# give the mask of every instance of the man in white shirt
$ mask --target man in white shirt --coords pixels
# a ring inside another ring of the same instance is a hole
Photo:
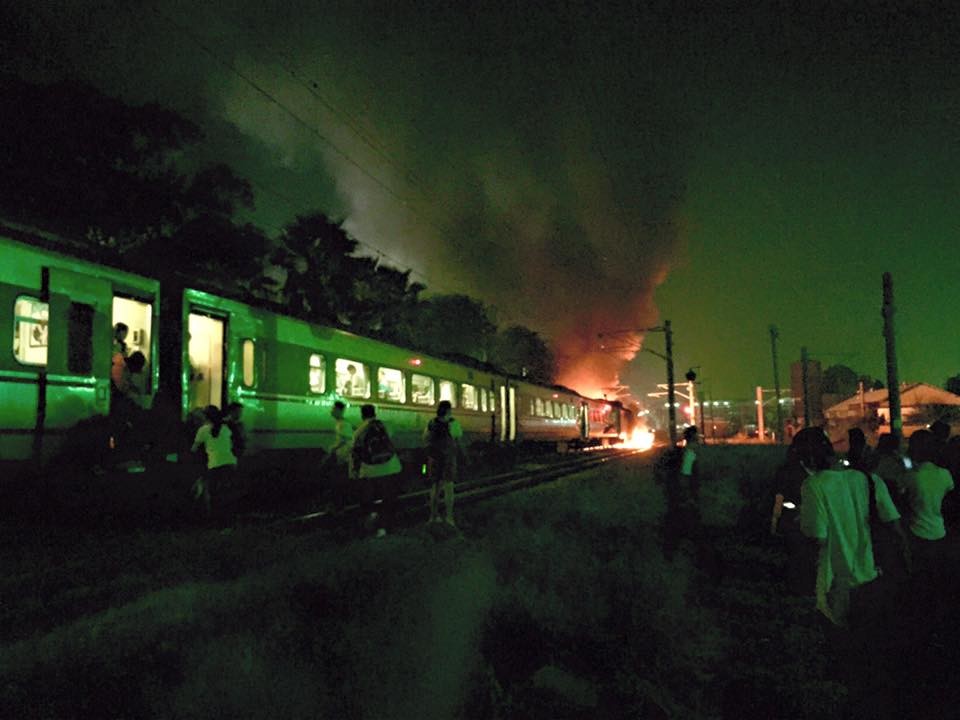
[[[873,483],[877,517],[884,522],[891,522],[900,534],[899,514],[882,480],[875,475],[837,466],[832,445],[821,428],[806,428],[793,440],[798,459],[809,474],[801,487],[800,527],[804,534],[817,540],[819,547],[816,584],[816,607],[829,620],[828,635],[829,649],[834,656],[831,665],[848,686],[850,707],[863,717],[886,717],[881,713],[893,702],[884,694],[890,686],[889,674],[894,655],[891,622],[892,590],[878,581],[879,575],[874,558],[870,526],[870,489],[867,482]]]

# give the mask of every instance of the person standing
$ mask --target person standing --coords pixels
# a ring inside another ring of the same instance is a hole
[[[698,435],[696,426],[688,426],[683,432],[683,441],[667,451],[658,463],[657,473],[662,479],[666,493],[666,510],[663,521],[663,544],[665,556],[670,559],[682,538],[696,541],[700,533],[699,502],[699,465],[697,455]]]
[[[237,460],[245,454],[247,440],[245,427],[242,420],[243,406],[241,403],[235,401],[229,403],[226,407],[223,413],[223,422],[230,429],[232,436],[232,450]]]
[[[195,496],[202,501],[207,516],[211,515],[212,495],[225,496],[237,464],[237,459],[233,452],[232,431],[225,423],[220,410],[216,406],[210,405],[205,408],[204,413],[205,421],[197,431],[190,452],[195,452],[202,447],[206,454],[206,472],[194,485]],[[225,513],[226,509],[222,504],[217,509],[219,514]]]
[[[918,430],[911,435],[908,447],[914,470],[906,475],[906,493],[909,500],[910,514],[909,526],[918,588],[927,593],[934,593],[943,585],[945,572],[944,551],[946,528],[942,510],[943,498],[954,489],[954,481],[949,471],[936,464],[942,451],[939,441],[929,430]]]
[[[862,429],[858,427],[848,429],[848,451],[846,460],[848,466],[858,470],[866,472],[872,464],[871,451],[866,439],[866,437]]]
[[[426,449],[428,476],[430,483],[429,506],[429,523],[441,520],[437,511],[438,496],[442,485],[445,507],[445,522],[455,528],[453,513],[454,501],[454,488],[457,480],[461,449],[460,444],[463,434],[462,426],[452,415],[451,401],[443,400],[438,404],[436,416],[430,420],[424,431],[423,438]]]
[[[381,537],[387,533],[387,529],[392,523],[400,488],[401,464],[385,426],[377,417],[374,405],[365,403],[361,408],[361,423],[353,435],[351,454],[351,479],[358,484],[361,510],[371,528],[376,528],[376,536]],[[382,500],[380,512],[375,512],[376,499]]]
[[[807,477],[807,472],[798,459],[795,445],[797,434],[787,451],[785,462],[777,469],[773,484],[773,510],[770,522],[770,534],[782,537],[786,547],[788,558],[785,570],[788,590],[794,595],[813,595],[816,561],[816,544],[801,532],[800,523],[801,490],[803,482]]]
[[[801,430],[794,440],[797,458],[809,474],[801,487],[800,527],[803,533],[818,542],[816,589],[816,606],[828,622],[828,643],[836,668],[848,686],[852,706],[862,713],[867,706],[876,713],[863,716],[886,717],[882,712],[890,699],[882,696],[882,690],[890,685],[889,666],[893,656],[889,592],[880,582],[874,556],[870,524],[870,495],[874,495],[875,515],[882,522],[891,524],[900,535],[899,515],[883,481],[875,475],[837,466],[833,448],[826,434],[819,427]]]
[[[330,414],[334,421],[334,440],[323,463],[323,474],[328,482],[327,495],[328,509],[339,510],[346,505],[346,484],[350,462],[354,428],[345,418],[346,404],[342,401],[338,400],[333,403]]]

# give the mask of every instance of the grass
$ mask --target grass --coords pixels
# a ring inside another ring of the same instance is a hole
[[[288,535],[248,527],[227,535],[196,528],[123,531],[3,528],[0,628],[6,640],[0,648],[0,679],[8,699],[0,712],[5,717],[277,717],[408,718],[719,717],[725,688],[742,686],[752,698],[775,686],[781,708],[819,708],[822,718],[843,690],[826,682],[816,659],[822,641],[807,600],[785,601],[778,577],[783,564],[778,548],[752,541],[744,529],[780,454],[767,448],[704,448],[703,514],[723,575],[706,568],[697,544],[687,543],[668,561],[661,550],[662,489],[653,481],[650,460],[608,465],[603,473],[573,477],[457,512],[465,536],[440,542],[421,530],[335,546],[320,534]]]

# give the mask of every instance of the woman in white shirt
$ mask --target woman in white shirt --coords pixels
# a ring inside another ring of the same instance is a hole
[[[210,405],[204,411],[206,422],[198,429],[190,451],[195,452],[203,446],[207,459],[205,476],[200,478],[194,486],[195,496],[203,501],[207,513],[210,514],[211,498],[211,487],[214,487],[217,493],[222,493],[225,486],[233,475],[238,461],[232,450],[232,432],[224,422],[221,412],[216,406]]]

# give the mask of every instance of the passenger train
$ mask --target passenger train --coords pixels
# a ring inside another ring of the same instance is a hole
[[[128,352],[141,351],[148,362],[141,376],[141,402],[146,411],[166,397],[184,422],[197,409],[236,400],[243,404],[249,451],[325,449],[333,443],[332,405],[338,398],[348,404],[347,420],[358,426],[360,404],[373,403],[401,451],[408,454],[421,445],[421,434],[440,400],[449,399],[470,443],[554,442],[584,445],[613,443],[632,428],[633,414],[619,403],[587,398],[562,386],[541,386],[487,367],[433,357],[342,330],[306,322],[194,287],[162,287],[160,281],[69,256],[55,237],[7,226],[0,235],[0,336],[9,338],[8,351],[0,355],[0,460],[45,460],[55,455],[74,425],[111,412],[112,328],[120,321],[128,326]]]

